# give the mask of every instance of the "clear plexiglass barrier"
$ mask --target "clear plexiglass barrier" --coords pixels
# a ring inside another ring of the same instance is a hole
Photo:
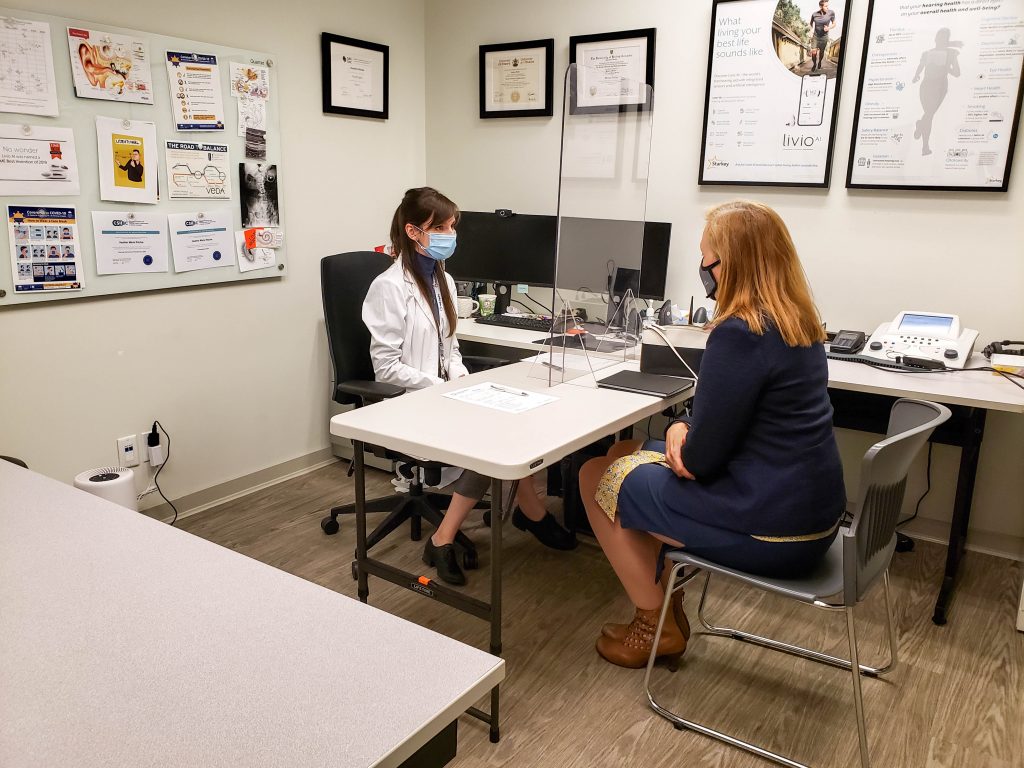
[[[626,78],[614,60],[602,68],[570,66],[566,72],[559,184],[555,284],[552,294],[554,324],[546,345],[536,358],[531,375],[552,385],[572,381],[592,386],[600,370],[639,356],[640,318],[638,312],[641,260],[643,250],[653,112],[653,90],[649,85]]]

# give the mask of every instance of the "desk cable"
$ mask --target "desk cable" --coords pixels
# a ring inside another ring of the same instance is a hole
[[[829,353],[828,358],[835,360],[858,363],[881,369],[898,373],[915,374],[944,374],[961,373],[971,371],[987,371],[995,373],[1001,376],[1018,388],[1024,389],[1024,375],[1008,371],[992,366],[981,366],[969,368],[952,368],[946,367],[931,369],[896,368],[895,365],[860,357],[848,357]]]
[[[171,451],[171,442],[170,435],[159,421],[154,421],[154,427],[159,429],[167,439],[167,447],[164,462],[160,464],[154,476],[153,481],[157,491],[166,503],[170,506],[173,511],[173,517],[169,524],[174,527],[178,516],[178,511],[175,505],[166,496],[160,487],[158,481],[159,474],[170,459]]]
[[[683,365],[694,379],[695,384],[698,378],[697,374],[683,358],[664,332],[658,325],[655,324],[645,325],[644,329],[652,330],[660,336],[665,342],[668,347],[677,358]]]

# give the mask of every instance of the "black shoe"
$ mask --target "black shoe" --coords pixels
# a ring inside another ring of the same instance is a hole
[[[576,548],[578,543],[574,535],[561,526],[549,512],[539,521],[534,521],[527,518],[520,508],[516,507],[513,513],[512,520],[514,526],[521,530],[530,532],[544,545],[555,550],[568,551]]]
[[[432,541],[432,537],[428,537],[423,554],[423,562],[429,566],[436,567],[438,576],[443,582],[453,585],[461,586],[466,584],[466,578],[459,564],[457,551],[453,543],[440,546],[435,546]]]

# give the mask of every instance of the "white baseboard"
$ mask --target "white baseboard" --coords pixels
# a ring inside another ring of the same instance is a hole
[[[966,546],[968,550],[1024,562],[1024,538],[985,531],[970,529]],[[947,521],[919,517],[899,529],[913,538],[937,543],[948,546],[950,525]]]
[[[175,505],[178,509],[178,520],[194,515],[252,493],[308,473],[337,462],[339,458],[335,457],[329,447],[315,452],[244,476],[174,500]],[[173,513],[168,504],[162,503],[140,511],[163,522],[169,522],[173,517]]]

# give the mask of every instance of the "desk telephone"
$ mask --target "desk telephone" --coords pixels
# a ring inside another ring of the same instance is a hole
[[[914,358],[939,364],[949,368],[963,368],[971,354],[978,335],[978,331],[962,328],[958,315],[913,311],[903,311],[890,323],[882,323],[870,337],[862,354],[886,362],[904,362],[904,358]]]

